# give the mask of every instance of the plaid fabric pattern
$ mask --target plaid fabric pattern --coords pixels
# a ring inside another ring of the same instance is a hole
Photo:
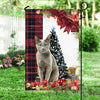
[[[37,52],[36,48],[35,39],[34,40],[35,35],[38,36],[41,40],[42,38],[42,32],[43,28],[42,27],[43,23],[42,25],[43,21],[43,15],[41,14],[36,14],[36,11],[38,10],[32,9],[26,9],[25,12],[25,19],[26,31],[25,29],[26,33],[26,37],[25,37],[26,39],[25,44],[26,42],[25,46],[26,44],[25,48],[26,46],[25,51],[26,56],[25,59],[25,65],[26,63],[25,68],[25,80],[27,84],[27,82],[31,82],[35,81],[35,79],[37,75],[37,70],[36,55],[36,50]],[[30,90],[28,89],[26,88],[26,90]]]

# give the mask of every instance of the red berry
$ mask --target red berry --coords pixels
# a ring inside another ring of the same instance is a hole
[[[49,82],[49,85],[53,84],[53,82]]]
[[[53,84],[51,84],[51,87],[54,88],[56,86],[53,82]]]
[[[49,10],[46,10],[47,15],[49,12]]]
[[[55,17],[55,15],[53,14],[50,15],[53,17]]]
[[[75,84],[79,84],[79,79],[75,79],[77,80],[74,80],[74,84],[77,85]]]
[[[46,85],[47,84],[47,80],[43,80],[43,84]]]
[[[53,18],[56,19],[56,16]]]
[[[48,84],[44,84],[44,87],[48,86],[46,85]]]
[[[65,90],[67,88],[65,87],[62,89]]]
[[[60,83],[60,79],[59,79],[55,82],[59,84]]]
[[[50,90],[47,86],[46,89],[46,90]]]
[[[59,86],[60,85],[62,85],[63,81],[61,78]]]
[[[40,83],[36,81],[35,83],[37,87],[38,85],[39,87]]]
[[[64,87],[65,86],[68,84],[65,82],[62,83]]]
[[[50,16],[47,16],[47,18],[50,18]]]
[[[47,86],[47,80],[43,80],[40,84],[44,85],[44,87]]]

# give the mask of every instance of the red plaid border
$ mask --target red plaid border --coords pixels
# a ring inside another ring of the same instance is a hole
[[[25,19],[26,31],[25,29],[26,33],[26,35],[25,39],[26,37],[25,44],[26,42],[25,47],[25,55],[26,53],[25,62],[25,80],[27,84],[27,82],[31,82],[35,81],[35,79],[37,75],[37,71],[36,56],[36,48],[35,41],[34,39],[35,35],[42,39],[42,33],[43,27],[42,29],[43,23],[42,25],[43,21],[43,15],[41,14],[36,14],[36,10],[34,9],[26,9],[25,12]],[[26,88],[26,90],[30,90],[28,89]]]

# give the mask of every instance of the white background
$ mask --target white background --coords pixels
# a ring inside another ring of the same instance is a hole
[[[55,28],[56,33],[58,36],[58,38],[62,51],[65,61],[65,63],[66,63],[68,67],[73,67],[79,65],[79,58],[78,60],[79,56],[79,41],[76,37],[75,39],[75,34],[70,31],[70,32],[68,35],[67,32],[63,32],[65,28],[60,29],[60,26],[57,25],[57,20],[56,22],[57,19],[52,18],[54,17],[47,18],[46,14],[43,18],[43,38],[44,40],[47,36],[48,34],[49,36],[52,26],[56,27]]]

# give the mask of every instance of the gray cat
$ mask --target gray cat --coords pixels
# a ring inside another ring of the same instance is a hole
[[[59,74],[59,73],[56,61],[53,55],[51,54],[50,49],[50,36],[49,34],[45,40],[40,40],[36,35],[35,38],[37,51],[36,55],[38,68],[38,74],[40,78],[40,81],[45,80],[47,80],[49,82],[53,82],[57,80],[58,80]]]

